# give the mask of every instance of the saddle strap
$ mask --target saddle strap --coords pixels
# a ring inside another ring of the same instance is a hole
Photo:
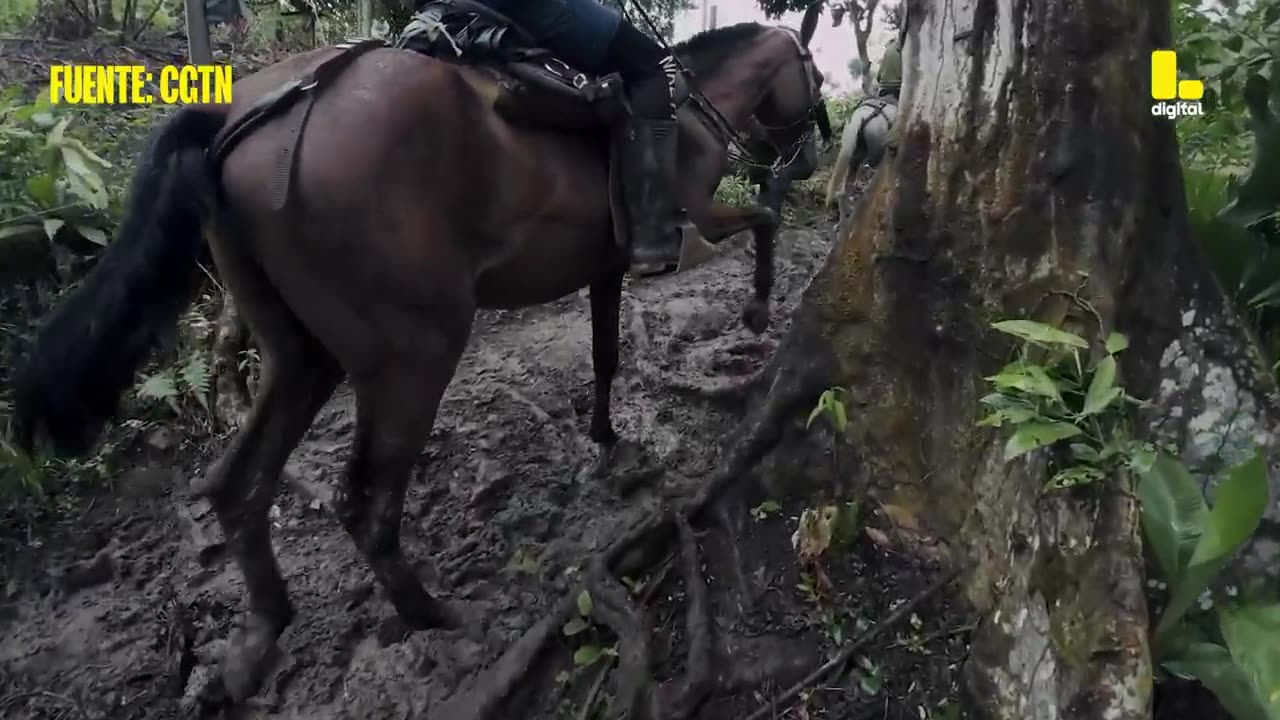
[[[348,67],[361,55],[373,49],[387,45],[380,39],[368,39],[357,42],[338,45],[343,51],[320,63],[308,74],[285,83],[275,90],[259,99],[245,114],[224,128],[214,140],[205,154],[215,168],[219,168],[231,151],[251,133],[272,119],[294,107],[294,103],[304,94],[310,95],[309,104],[314,101],[315,95],[326,87],[340,72]],[[301,136],[301,125],[290,142],[288,156],[292,154]]]

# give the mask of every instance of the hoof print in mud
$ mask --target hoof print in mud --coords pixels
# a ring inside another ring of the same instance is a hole
[[[615,444],[602,448],[594,473],[595,477],[620,496],[627,496],[644,484],[652,482],[664,474],[665,468],[656,461],[642,444],[629,440],[621,440]]]

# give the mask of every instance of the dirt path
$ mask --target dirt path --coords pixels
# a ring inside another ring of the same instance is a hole
[[[280,494],[274,540],[299,615],[281,642],[288,656],[251,716],[322,719],[426,717],[468,674],[492,661],[567,589],[578,562],[666,494],[711,474],[735,429],[738,411],[671,388],[714,385],[759,369],[785,330],[790,311],[830,245],[823,233],[798,228],[780,236],[774,327],[760,338],[741,328],[738,314],[750,291],[750,256],[740,241],[724,255],[686,274],[635,283],[623,292],[622,361],[614,397],[616,429],[626,441],[605,461],[586,436],[591,394],[589,319],[585,293],[539,309],[482,314],[409,491],[403,541],[431,588],[468,605],[484,622],[483,633],[404,632],[325,504],[348,455],[354,424],[354,398],[343,387],[321,414],[287,469],[294,491]],[[0,613],[0,718],[187,718],[181,697],[207,675],[242,601],[239,574],[225,559],[208,505],[187,496],[185,473],[137,469],[121,480],[112,498],[82,509],[73,545],[36,550],[13,568]],[[701,538],[719,653],[741,672],[725,674],[701,717],[743,717],[772,683],[789,684],[822,660],[823,648],[851,635],[914,591],[908,566],[864,541],[831,575],[841,589],[835,602],[819,610],[799,593],[789,538],[801,507],[754,519],[744,508],[733,514],[733,532],[708,532]],[[915,705],[933,710],[951,691],[955,647],[942,635],[909,652],[883,650],[872,663],[831,692],[807,700],[812,710],[848,718],[872,708],[876,717],[918,717]],[[574,718],[603,664],[576,670],[570,655],[600,632],[594,629],[561,641],[503,715],[512,718]],[[684,622],[678,571],[661,587],[647,609],[658,677],[679,672]],[[905,628],[921,637],[945,627],[942,616]],[[646,476],[622,471],[654,462],[667,472]],[[900,692],[876,691],[877,676]]]

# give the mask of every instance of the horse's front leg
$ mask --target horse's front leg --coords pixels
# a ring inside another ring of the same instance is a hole
[[[739,232],[750,229],[753,233],[755,256],[754,281],[754,295],[744,308],[742,317],[745,327],[758,334],[767,328],[769,320],[769,298],[773,283],[773,248],[776,232],[780,222],[778,213],[770,208],[762,206],[739,208],[712,200],[701,212],[691,213],[693,220],[699,231],[708,242],[717,243]]]
[[[612,444],[618,440],[611,421],[611,396],[612,382],[617,372],[619,359],[619,321],[621,290],[625,269],[610,269],[590,284],[590,298],[592,333],[592,351],[594,382],[594,404],[589,436],[595,443]]]

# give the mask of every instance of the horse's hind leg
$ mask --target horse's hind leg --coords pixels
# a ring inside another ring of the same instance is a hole
[[[589,436],[595,442],[604,444],[613,443],[618,439],[611,422],[611,399],[612,383],[618,369],[619,351],[619,316],[622,284],[624,271],[610,271],[590,284],[590,294],[592,334],[592,351],[594,382],[594,406]]]
[[[248,615],[227,646],[222,668],[223,685],[232,700],[240,701],[255,693],[275,650],[275,641],[293,619],[294,610],[271,546],[268,512],[277,493],[280,474],[286,461],[342,377],[335,359],[313,338],[278,297],[263,274],[244,257],[215,250],[224,279],[236,294],[246,321],[259,341],[263,356],[262,378],[251,414],[221,459],[213,466],[198,491],[210,499],[231,552],[243,574],[248,598]]]
[[[413,630],[459,627],[462,618],[441,601],[427,593],[402,551],[400,537],[401,517],[408,479],[432,429],[443,393],[452,377],[469,335],[474,307],[461,296],[454,305],[424,318],[416,315],[401,316],[411,324],[396,341],[411,337],[411,345],[379,351],[380,365],[350,379],[357,396],[357,426],[354,446],[341,493],[335,505],[336,514],[357,545],[399,615]]]

